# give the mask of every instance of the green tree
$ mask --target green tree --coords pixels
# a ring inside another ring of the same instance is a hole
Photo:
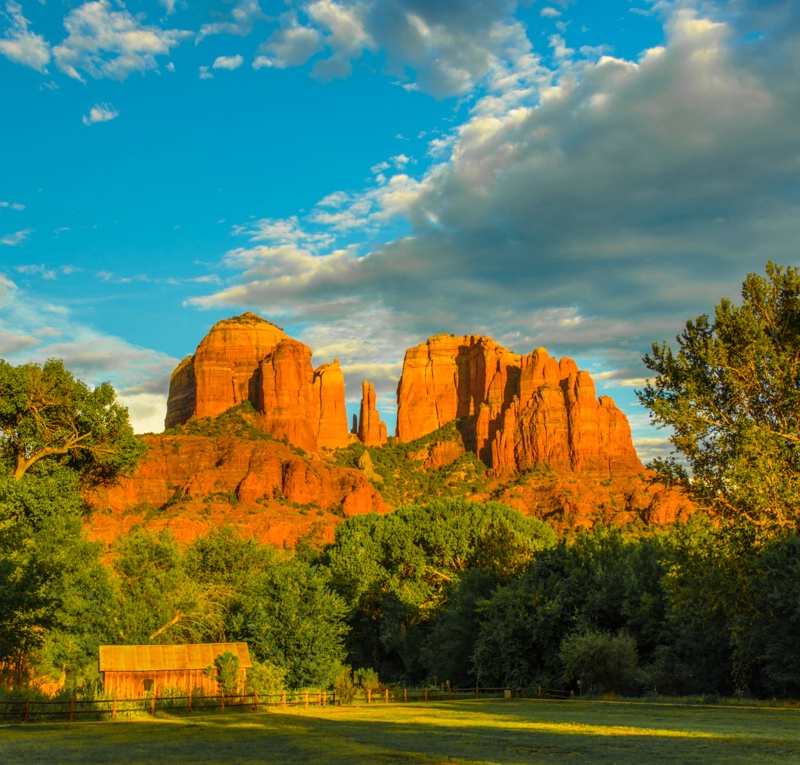
[[[225,628],[225,605],[231,594],[231,589],[223,584],[205,581],[186,569],[183,557],[173,536],[167,530],[155,535],[141,530],[135,530],[115,543],[116,557],[113,564],[117,585],[116,631],[114,641],[128,644],[197,642],[222,638]]]
[[[232,606],[228,634],[232,640],[246,641],[254,658],[260,662],[268,662],[286,671],[286,685],[291,688],[329,685],[339,673],[344,655],[344,638],[347,631],[344,601],[328,587],[329,576],[325,570],[308,566],[299,560],[275,563],[255,577],[246,591]]]
[[[635,673],[638,657],[635,638],[622,631],[613,634],[600,630],[579,630],[566,636],[561,645],[560,654],[565,670],[564,676],[567,681],[577,681],[582,692],[590,692],[594,689],[609,693],[620,693],[631,692],[635,684]]]
[[[92,390],[66,370],[60,360],[50,359],[42,365],[28,364],[15,367],[0,359],[0,453],[7,469],[17,481],[42,461],[55,461],[76,471],[84,484],[104,483],[133,468],[144,450],[144,443],[135,437],[129,423],[127,409],[116,402],[116,394],[109,383],[103,383]]]
[[[231,652],[227,651],[215,658],[214,663],[205,670],[205,674],[217,682],[223,695],[231,695],[237,692],[239,681],[240,660],[238,656]]]
[[[656,376],[637,396],[650,409],[652,422],[672,429],[670,440],[689,467],[691,474],[673,458],[652,463],[659,473],[682,483],[698,504],[734,521],[745,519],[761,530],[797,527],[800,504],[800,275],[796,268],[778,266],[770,262],[766,267],[766,278],[751,272],[742,286],[742,303],[738,307],[726,298],[720,301],[712,321],[706,314],[689,321],[677,339],[678,349],[674,351],[665,343],[655,344],[643,362]]]

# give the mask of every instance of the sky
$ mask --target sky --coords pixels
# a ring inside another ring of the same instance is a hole
[[[645,459],[664,452],[666,433],[653,428],[634,394],[648,375],[641,359],[654,342],[673,341],[688,319],[711,312],[721,297],[736,298],[747,272],[763,272],[766,261],[800,265],[800,4],[793,0],[534,0],[150,0],[128,5],[112,0],[0,0],[0,356],[15,364],[56,357],[89,385],[110,380],[139,432],[162,431],[170,373],[219,319],[254,310],[313,348],[315,366],[339,358],[345,372],[349,410],[356,412],[363,378],[375,382],[381,414],[394,429],[396,387],[405,350],[438,333],[484,334],[520,354],[544,345],[553,356],[571,356],[628,415],[638,452]]]

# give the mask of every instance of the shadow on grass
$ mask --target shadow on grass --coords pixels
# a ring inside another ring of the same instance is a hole
[[[0,731],[0,761],[12,763],[232,763],[336,763],[360,765],[367,763],[458,763],[462,765],[544,763],[582,762],[601,763],[674,763],[735,764],[800,762],[800,714],[760,710],[731,710],[583,703],[500,702],[382,706],[301,711],[288,713],[164,716],[153,720],[12,726]]]

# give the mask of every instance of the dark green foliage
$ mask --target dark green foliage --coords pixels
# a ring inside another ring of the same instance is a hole
[[[134,531],[127,536],[119,540],[115,548],[114,569],[118,583],[115,643],[128,644],[201,642],[220,638],[224,631],[225,606],[230,594],[230,586],[217,581],[202,581],[187,567],[176,542],[168,530],[156,535],[143,531]]]
[[[635,687],[635,671],[638,660],[636,641],[628,634],[622,631],[614,634],[605,631],[588,629],[576,631],[566,636],[561,645],[559,656],[564,666],[564,677],[568,682],[577,681],[580,692],[589,693],[598,690],[607,693],[630,693]]]
[[[277,441],[275,437],[252,424],[248,418],[257,412],[250,401],[246,401],[215,417],[193,418],[183,424],[175,426],[164,431],[164,435],[170,436],[183,435],[216,438],[224,436],[231,436],[251,440]]]
[[[352,660],[358,665],[377,667],[381,675],[388,678],[404,677],[417,680],[428,674],[420,653],[432,622],[465,572],[482,567],[495,582],[511,576],[531,561],[535,551],[555,542],[553,529],[497,502],[473,503],[463,500],[433,501],[426,507],[411,505],[386,516],[369,515],[353,517],[337,528],[336,543],[328,552],[326,561],[332,575],[332,584],[349,605],[352,630],[349,642]]]
[[[216,680],[223,695],[233,695],[237,690],[240,665],[240,661],[239,657],[231,652],[225,652],[219,656],[214,660],[214,664],[206,669],[206,675]]]
[[[733,521],[746,521],[765,531],[797,527],[800,504],[800,275],[797,269],[766,264],[767,279],[751,273],[743,283],[741,307],[724,298],[716,308],[714,320],[705,315],[686,323],[686,329],[677,337],[678,349],[676,353],[664,343],[653,345],[652,354],[644,357],[644,363],[657,377],[638,394],[656,424],[672,428],[671,441],[690,468],[693,480],[676,461],[660,461],[652,465],[669,480],[681,482],[698,503]]]

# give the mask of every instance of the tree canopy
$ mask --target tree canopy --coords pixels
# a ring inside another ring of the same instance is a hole
[[[84,483],[104,483],[134,467],[144,448],[143,442],[136,439],[128,419],[127,409],[116,402],[116,395],[110,383],[103,383],[92,390],[66,370],[60,360],[51,359],[40,365],[31,363],[16,367],[0,359],[0,454],[9,473],[18,480],[43,461],[53,461],[76,470]]]
[[[652,353],[644,357],[645,366],[657,375],[637,396],[650,410],[653,423],[673,428],[670,440],[687,464],[692,475],[674,459],[655,461],[652,466],[659,472],[683,483],[698,503],[731,520],[747,520],[759,529],[796,528],[800,505],[800,275],[797,268],[767,263],[766,278],[751,272],[742,286],[742,304],[737,306],[728,299],[720,300],[713,321],[706,314],[689,321],[677,341],[677,352],[665,343],[653,344]]]

